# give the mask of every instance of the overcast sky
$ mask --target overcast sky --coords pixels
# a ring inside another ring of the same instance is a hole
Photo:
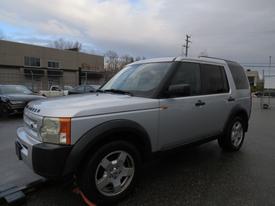
[[[210,56],[216,56],[239,61],[243,63],[263,63],[268,62],[268,56],[274,56],[275,63],[275,0],[203,0],[199,1],[191,0],[42,0],[1,0],[0,15],[0,34],[4,35],[6,39],[43,45],[47,45],[49,41],[61,38],[80,41],[88,52],[94,51],[98,53],[103,53],[111,48],[121,54],[130,54],[134,56],[158,57],[163,56],[173,56],[181,54],[181,47],[184,43],[185,34],[190,34],[192,43],[190,49],[190,56],[198,56],[202,51]]]

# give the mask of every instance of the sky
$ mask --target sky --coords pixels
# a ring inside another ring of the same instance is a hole
[[[275,63],[275,0],[269,0],[171,0],[42,0],[1,0],[0,15],[0,35],[8,40],[17,41],[47,46],[56,39],[63,38],[67,40],[78,41],[82,43],[84,51],[92,53],[104,54],[107,50],[113,50],[122,55],[127,54],[134,56],[145,56],[145,58],[181,55],[182,46],[185,42],[185,34],[191,35],[191,43],[189,51],[190,56],[197,56],[201,54],[235,60],[246,64],[267,64],[270,56],[274,56]]]

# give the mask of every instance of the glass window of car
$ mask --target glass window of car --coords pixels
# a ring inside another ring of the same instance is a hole
[[[207,64],[202,64],[201,67],[201,80],[202,90],[202,94],[210,94],[225,93],[229,91],[229,88],[225,72],[224,68],[219,66]]]
[[[57,86],[52,86],[51,90],[54,91],[61,91],[61,89]]]
[[[73,91],[80,92],[84,92],[84,86],[82,85],[78,85],[80,86],[76,86],[73,90]]]
[[[0,87],[0,93],[3,94],[30,94],[33,92],[31,91],[26,87],[21,85],[3,85],[1,86]]]
[[[236,88],[237,89],[248,89],[249,87],[249,83],[247,77],[243,68],[238,64],[233,62],[227,61],[227,63],[231,72]]]
[[[162,80],[170,67],[171,63],[169,62],[162,62],[160,63],[153,63],[137,64],[129,65],[122,70],[101,88],[101,90],[121,90],[131,92],[133,95],[151,97],[149,96],[153,95]]]
[[[85,88],[85,92],[92,92],[96,90],[93,86],[89,85],[86,85]]]
[[[191,63],[183,62],[179,67],[173,77],[171,81],[170,85],[185,84],[190,86],[190,94],[191,96],[195,95],[199,95],[200,93],[201,84],[200,83],[200,68],[199,64],[195,63]]]

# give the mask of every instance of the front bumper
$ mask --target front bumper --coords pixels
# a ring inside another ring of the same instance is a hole
[[[18,104],[9,104],[9,108],[12,110],[23,110],[27,103],[22,103]]]
[[[5,107],[10,114],[17,113],[22,113],[24,109],[24,108],[26,105],[26,103],[14,104],[9,103],[5,102],[4,104],[3,102],[1,106],[0,104],[0,107]]]
[[[28,166],[34,170],[34,172],[44,177],[51,178],[61,177],[63,175],[63,171],[66,163],[67,158],[71,150],[72,146],[43,143],[31,137],[25,132],[24,128],[18,128],[17,133],[17,138],[15,143],[16,151],[18,158],[23,160]]]

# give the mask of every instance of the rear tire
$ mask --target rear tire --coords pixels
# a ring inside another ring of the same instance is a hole
[[[228,151],[239,151],[243,143],[245,136],[245,124],[244,119],[239,116],[237,116],[233,118],[232,119],[228,124],[222,136],[219,137],[218,140],[219,145],[223,150]]]
[[[78,176],[78,182],[81,190],[88,199],[92,202],[98,204],[110,204],[115,203],[122,199],[130,193],[134,186],[139,172],[141,160],[140,155],[137,149],[131,144],[127,142],[123,141],[115,141],[104,145],[100,148],[88,159],[86,164],[80,172]]]

